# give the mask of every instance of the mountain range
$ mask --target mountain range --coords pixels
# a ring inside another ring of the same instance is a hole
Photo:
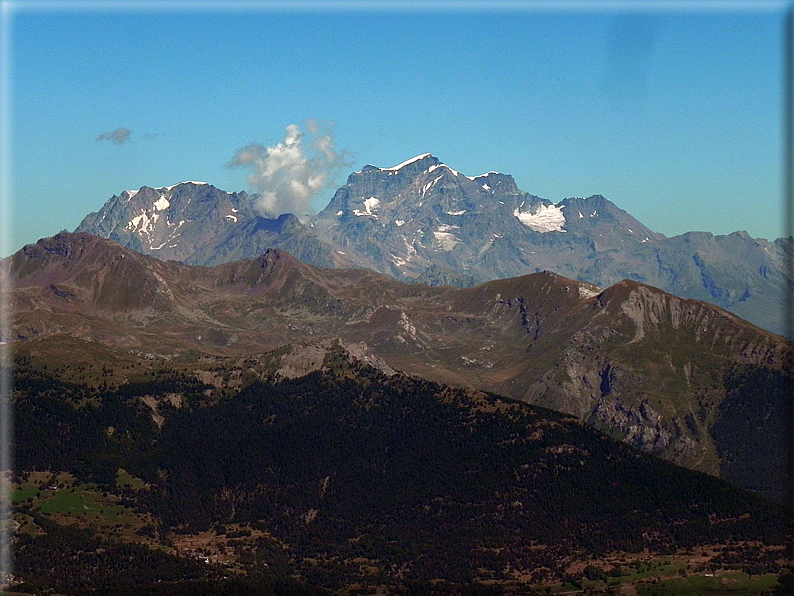
[[[493,172],[469,178],[427,153],[390,168],[367,167],[351,174],[323,211],[310,219],[261,213],[255,195],[225,192],[201,181],[125,191],[85,218],[77,230],[41,239],[0,261],[6,333],[0,341],[12,344],[14,382],[13,540],[19,591],[73,594],[434,594],[570,592],[680,593],[735,588],[733,576],[699,577],[705,571],[730,570],[748,573],[750,592],[784,593],[794,581],[791,551],[791,396],[794,385],[794,343],[783,336],[781,308],[794,284],[786,270],[793,240],[757,241],[741,231],[724,237],[694,232],[671,238],[655,233],[600,195],[552,202],[519,190],[510,176]]]
[[[741,231],[723,236],[694,231],[670,238],[654,232],[601,195],[552,202],[520,190],[511,176],[494,172],[467,177],[426,153],[393,167],[381,168],[369,165],[350,175],[319,214],[302,222],[291,213],[269,218],[255,210],[256,195],[225,192],[205,183],[186,182],[174,186],[124,191],[108,200],[99,212],[87,215],[76,230],[108,238],[144,254],[200,265],[212,265],[255,257],[271,246],[283,249],[305,263],[325,268],[365,268],[384,273],[398,280],[467,287],[495,279],[514,277],[546,270],[605,288],[626,278],[657,287],[678,296],[709,301],[777,334],[787,334],[783,312],[794,286],[786,263],[794,251],[792,239],[758,240]]]
[[[781,499],[785,490],[786,400],[794,367],[794,350],[790,341],[760,329],[709,303],[677,297],[639,282],[624,280],[604,290],[548,272],[490,282],[468,289],[407,284],[365,269],[325,269],[309,266],[274,248],[257,257],[210,268],[157,260],[91,235],[63,233],[27,246],[1,263],[15,288],[8,304],[13,311],[12,338],[22,351],[46,349],[46,339],[63,335],[168,362],[197,359],[207,375],[221,358],[248,356],[296,345],[340,341],[354,346],[372,362],[434,381],[490,391],[573,415],[623,441],[691,468],[728,478],[742,486]]]

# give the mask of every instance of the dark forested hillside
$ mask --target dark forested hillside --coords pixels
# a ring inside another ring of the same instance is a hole
[[[572,552],[603,554],[611,551],[672,553],[679,549],[728,541],[757,541],[769,545],[784,543],[784,509],[708,475],[689,471],[603,436],[573,418],[494,395],[447,387],[398,374],[388,377],[370,367],[351,362],[340,352],[327,355],[324,370],[283,382],[251,382],[234,391],[205,385],[180,373],[163,370],[140,381],[95,387],[65,382],[23,360],[18,361],[15,390],[17,476],[21,479],[33,471],[69,472],[87,496],[90,490],[123,496],[120,504],[148,522],[137,534],[137,545],[94,535],[89,523],[86,536],[96,542],[77,550],[87,562],[100,551],[114,561],[106,586],[121,590],[134,571],[113,571],[119,557],[133,567],[150,566],[170,581],[177,577],[203,586],[239,580],[263,587],[342,587],[358,580],[403,587],[439,578],[461,585],[483,578],[508,580],[516,569],[538,582],[559,576]],[[38,581],[67,593],[85,593],[102,585],[89,585],[91,574],[74,581],[74,558],[42,558],[41,553],[83,540],[80,534],[56,525],[84,518],[52,515],[53,506],[32,494],[22,511],[38,529],[18,537],[20,569],[30,583]],[[189,536],[224,536],[224,549],[234,553],[234,567],[178,565],[179,545]],[[138,482],[137,490],[119,488],[121,474]],[[152,559],[144,553],[155,545],[167,552]],[[56,487],[51,488],[53,502],[61,496]]]
[[[721,476],[731,482],[771,496],[781,502],[792,495],[786,495],[785,487],[790,487],[791,473],[792,424],[794,413],[791,402],[793,385],[791,377],[780,371],[742,367],[736,367],[727,377],[726,385],[727,391],[726,398],[720,405],[713,432],[714,439],[721,461]]]

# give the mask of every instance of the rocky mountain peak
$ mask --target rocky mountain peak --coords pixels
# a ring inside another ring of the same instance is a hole
[[[516,193],[520,192],[515,181],[511,175],[492,171],[475,177],[474,176],[473,181],[479,184],[484,190],[496,193]]]
[[[389,175],[414,175],[425,170],[434,165],[442,163],[436,158],[429,153],[425,153],[409,159],[395,166],[384,168],[375,168],[382,172],[389,172]]]
[[[96,252],[101,255],[109,255],[118,253],[120,248],[114,243],[87,233],[70,233],[65,230],[51,237],[43,238],[34,243],[26,245],[12,258],[19,261],[28,260],[33,262],[42,261],[42,266],[50,261],[59,262],[64,269],[74,260],[86,259],[86,255]]]
[[[208,265],[255,257],[271,246],[281,246],[304,261],[321,266],[334,266],[333,251],[319,240],[292,214],[284,214],[274,219],[260,216],[256,208],[256,195],[251,196],[244,192],[226,192],[204,182],[189,181],[158,188],[143,186],[137,190],[126,190],[108,200],[99,212],[88,214],[77,228],[76,232],[86,232],[110,239],[136,251],[166,260],[176,260],[191,264]]]
[[[210,224],[221,230],[237,224],[242,219],[250,219],[256,215],[252,199],[245,193],[228,193],[206,183],[190,181],[158,188],[143,186],[137,190],[127,190],[110,198],[99,212],[89,214],[74,231],[87,232],[109,238],[140,252],[149,253],[161,251],[166,259],[183,260],[190,255],[184,253],[192,248],[179,241],[192,227],[201,227],[206,235]]]
[[[378,221],[382,225],[406,220],[406,216],[413,217],[418,209],[430,210],[431,206],[440,213],[446,209],[461,214],[465,211],[458,204],[463,204],[466,209],[472,209],[479,203],[488,203],[496,196],[521,193],[512,177],[492,171],[475,177],[467,176],[452,168],[429,153],[424,153],[392,167],[384,168],[368,165],[349,176],[345,185],[338,190],[328,205],[320,214],[320,218],[344,217],[356,223],[356,218],[368,218]]]

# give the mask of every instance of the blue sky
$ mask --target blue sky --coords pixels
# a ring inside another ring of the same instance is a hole
[[[369,163],[386,168],[426,151],[468,176],[494,170],[513,175],[521,189],[551,200],[601,193],[654,230],[671,236],[695,229],[724,234],[741,229],[770,240],[782,235],[782,9],[766,4],[731,4],[728,9],[649,9],[640,2],[615,10],[585,3],[572,10],[535,10],[523,5],[396,4],[322,10],[293,8],[225,9],[111,10],[76,5],[70,10],[21,2],[10,12],[11,200],[13,223],[10,250],[65,229],[73,230],[85,214],[98,210],[111,195],[142,186],[165,186],[185,180],[204,180],[227,191],[250,190],[245,169],[227,167],[239,149],[253,142],[270,147],[282,140],[290,123],[306,129],[309,118],[333,124],[335,147],[346,154],[350,166],[333,170],[329,185],[312,200],[321,209],[350,172]],[[119,128],[130,131],[124,143],[98,138]]]

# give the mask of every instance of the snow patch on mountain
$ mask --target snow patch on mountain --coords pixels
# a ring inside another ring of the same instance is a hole
[[[363,201],[364,211],[356,209],[353,210],[354,215],[359,216],[369,216],[377,218],[377,215],[373,212],[378,209],[380,205],[380,200],[375,197],[368,198]]]
[[[131,230],[141,234],[150,232],[159,217],[156,213],[149,216],[145,209],[141,209],[141,214],[129,221],[125,229]]]
[[[415,237],[410,243],[407,238],[403,234],[402,238],[405,244],[407,252],[408,258],[409,260],[416,255],[416,251],[415,244],[417,241]]]
[[[164,246],[179,236],[181,234],[177,231],[184,222],[182,220],[175,230],[171,232],[167,238],[158,246],[152,246],[149,248],[153,251],[157,250],[161,250]],[[172,247],[176,245],[172,245],[168,247]]]
[[[555,231],[566,232],[563,228],[565,222],[565,218],[561,207],[552,204],[548,205],[541,204],[535,211],[520,211],[524,204],[513,211],[513,215],[523,224],[538,232],[545,233]]]
[[[458,171],[454,169],[443,163],[439,163],[432,166],[426,172],[431,173],[439,168],[445,168],[452,174],[457,177],[461,175]],[[463,176],[473,181],[475,179],[467,176]]]
[[[430,182],[426,183],[423,187],[421,193],[424,197],[428,190],[430,190],[443,176],[439,176]]]
[[[161,211],[166,209],[170,206],[170,202],[166,199],[164,195],[160,195],[159,199],[153,204],[154,211]]]

